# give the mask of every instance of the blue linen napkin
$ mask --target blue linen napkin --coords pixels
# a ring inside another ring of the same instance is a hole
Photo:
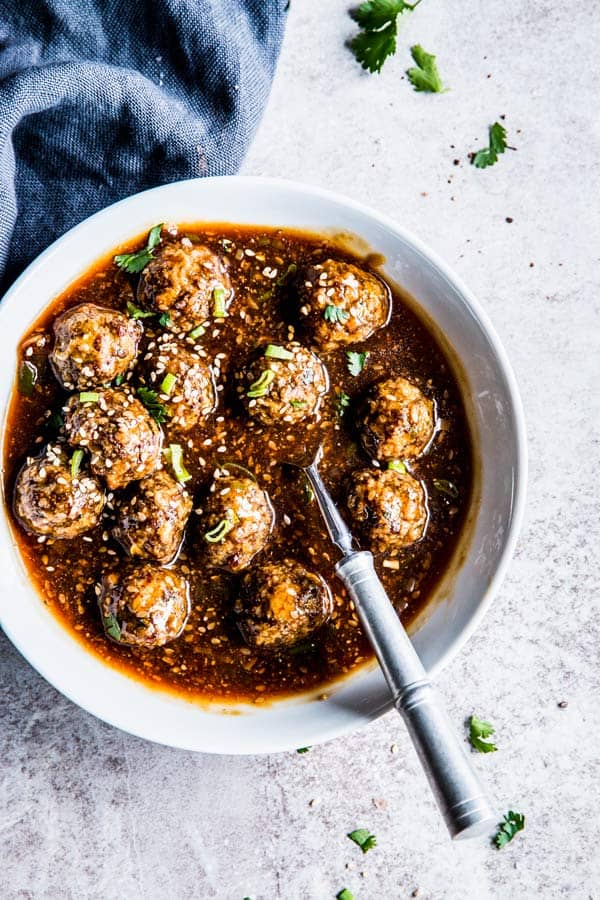
[[[159,184],[190,177],[233,173],[237,170],[266,103],[283,32],[287,0],[8,0],[0,0],[0,293],[40,251],[75,223],[119,198]]]

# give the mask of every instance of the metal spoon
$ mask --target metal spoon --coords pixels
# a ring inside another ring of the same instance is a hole
[[[376,573],[371,552],[354,550],[352,534],[342,518],[323,482],[317,468],[321,453],[320,448],[311,466],[299,466],[305,473],[312,487],[332,542],[342,551],[343,557],[335,567],[336,574],[348,590],[363,628],[373,648],[392,694],[394,705],[403,718],[452,839],[473,838],[488,832],[498,820],[484,788],[475,773],[428,678],[427,674]]]

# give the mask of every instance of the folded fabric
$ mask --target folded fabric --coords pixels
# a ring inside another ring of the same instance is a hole
[[[283,32],[287,0],[82,0],[0,0],[0,294],[32,258],[64,231],[93,212],[122,197],[159,184],[190,177],[233,173],[237,170],[266,103]]]

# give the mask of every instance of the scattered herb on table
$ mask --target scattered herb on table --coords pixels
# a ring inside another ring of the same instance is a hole
[[[386,59],[395,53],[396,49],[397,23],[399,16],[414,9],[420,1],[410,4],[400,0],[367,0],[349,14],[363,30],[350,42],[350,47],[356,58],[363,68],[373,73],[379,73]]]
[[[407,75],[415,90],[421,92],[439,93],[446,92],[448,89],[444,87],[437,67],[436,56],[428,53],[419,45],[414,45],[411,49],[411,54],[416,66],[407,70]]]
[[[347,361],[347,366],[349,373],[356,378],[362,371],[369,356],[369,352],[346,351]]]
[[[473,748],[479,752],[486,753],[497,751],[497,746],[486,739],[494,734],[495,730],[491,723],[484,721],[472,714],[469,721],[469,739]]]
[[[354,895],[346,888],[341,889],[336,896],[336,900],[354,900]]]
[[[151,389],[142,386],[137,388],[136,394],[140,401],[144,406],[155,421],[160,424],[164,423],[170,415],[169,411],[163,402],[159,400],[157,392]]]
[[[309,746],[305,747],[299,748],[295,751],[299,754],[303,754],[309,752],[311,748],[312,747]]]
[[[478,168],[485,168],[495,164],[498,160],[498,156],[506,151],[507,146],[506,135],[506,129],[499,122],[495,122],[489,129],[489,143],[488,147],[473,154],[470,161]]]
[[[513,839],[517,833],[525,828],[525,816],[510,810],[504,817],[503,821],[499,824],[497,832],[492,841],[498,849],[502,849],[505,845]]]
[[[153,227],[150,232],[147,241],[146,247],[139,251],[134,253],[119,254],[114,257],[114,261],[118,267],[122,269],[129,274],[139,274],[154,256],[153,252],[160,241],[160,236],[163,225],[163,222]]]
[[[347,834],[347,837],[359,846],[363,853],[367,853],[371,849],[376,846],[377,842],[375,836],[370,833],[368,829],[363,828],[361,829],[357,829]]]
[[[330,304],[328,304],[325,308],[323,315],[326,321],[333,324],[339,324],[344,325],[348,320],[350,316],[350,313],[340,307]]]

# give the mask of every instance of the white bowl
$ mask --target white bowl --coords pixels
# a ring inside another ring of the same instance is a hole
[[[178,182],[138,194],[103,210],[72,229],[32,263],[5,296],[0,307],[0,357],[6,361],[0,373],[0,403],[4,422],[14,379],[15,349],[21,337],[47,304],[101,256],[158,222],[225,222],[295,227],[317,232],[350,233],[387,259],[382,271],[418,299],[422,314],[434,323],[443,342],[455,352],[457,373],[465,391],[480,459],[479,495],[462,551],[464,561],[454,569],[438,597],[413,628],[413,642],[427,670],[433,675],[456,653],[476,628],[500,583],[515,544],[524,506],[526,457],[523,413],[514,377],[500,342],[478,302],[446,265],[414,237],[382,215],[332,193],[284,181],[256,178],[225,177]],[[259,707],[210,707],[149,687],[104,663],[80,644],[46,608],[28,578],[4,513],[0,517],[0,621],[8,637],[36,669],[62,693],[88,711],[123,730],[160,743],[198,751],[241,754],[288,750],[328,740],[364,725],[391,708],[390,697],[379,668],[373,664],[328,688],[326,700],[310,695]]]

